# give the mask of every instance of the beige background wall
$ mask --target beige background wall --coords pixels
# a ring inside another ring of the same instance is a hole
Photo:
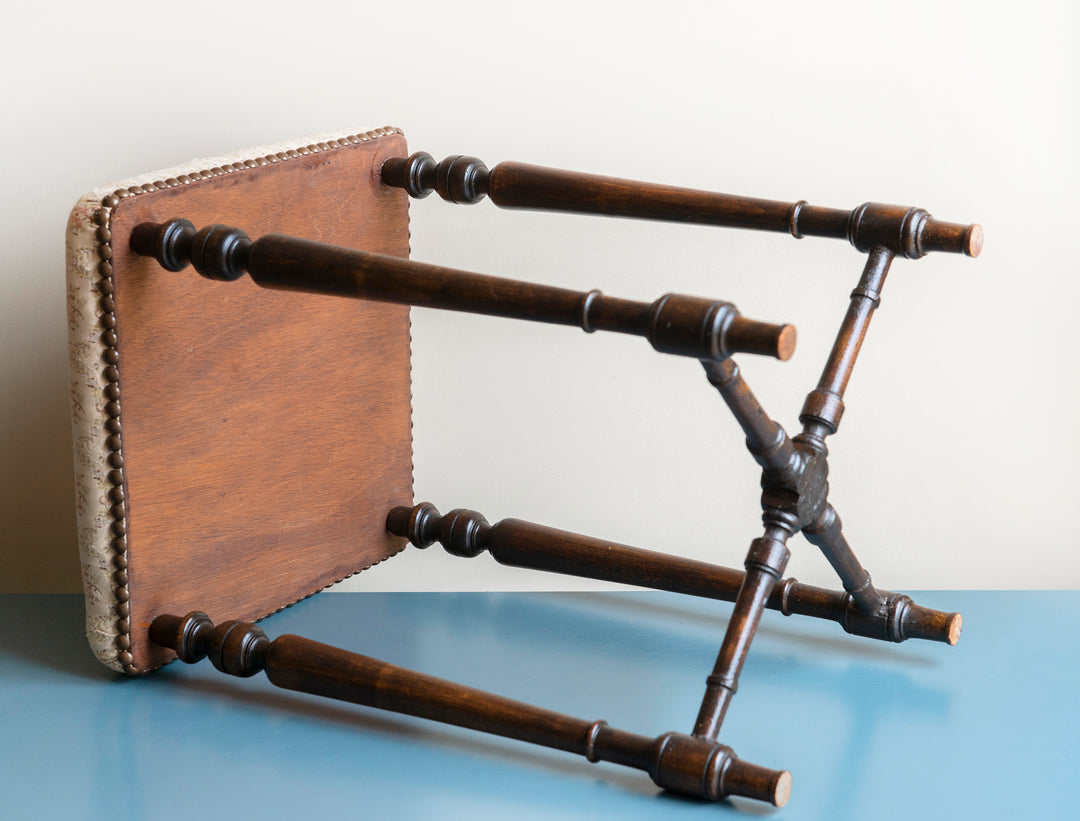
[[[942,219],[982,222],[987,238],[984,257],[897,261],[848,394],[848,414],[833,446],[833,496],[853,543],[882,587],[1078,587],[1080,554],[1069,515],[1076,505],[1078,448],[1071,427],[1080,393],[1075,361],[1078,272],[1072,241],[1077,182],[1077,13],[1072,2],[917,2],[875,9],[864,3],[663,3],[637,13],[631,4],[541,3],[290,4],[234,3],[37,5],[9,13],[0,34],[0,180],[0,306],[0,591],[71,591],[78,588],[67,408],[62,236],[67,211],[82,192],[110,180],[208,155],[315,132],[387,124],[404,127],[414,149],[532,162],[759,196],[851,208],[866,199],[922,205]],[[442,507],[473,506],[492,519],[512,516],[739,566],[747,543],[758,533],[756,475],[736,427],[693,363],[655,355],[642,341],[419,310],[414,313],[416,494]],[[452,207],[432,198],[413,205],[413,258],[646,300],[671,290],[732,299],[747,315],[797,324],[800,350],[789,364],[744,359],[743,370],[766,407],[791,430],[804,393],[813,385],[860,269],[860,257],[843,243],[745,232],[505,212],[490,206]],[[347,584],[350,589],[465,589],[581,586],[567,580],[414,551]],[[825,562],[799,539],[790,570],[804,581],[828,583]]]

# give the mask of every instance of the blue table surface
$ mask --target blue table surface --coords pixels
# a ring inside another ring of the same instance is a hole
[[[964,632],[958,647],[915,641],[895,645],[847,636],[837,624],[767,612],[720,737],[745,760],[794,773],[792,801],[782,810],[739,799],[712,805],[661,793],[644,773],[449,726],[278,690],[262,676],[244,680],[221,675],[206,662],[191,666],[176,663],[141,679],[124,679],[95,662],[82,636],[82,600],[79,596],[0,595],[0,818],[616,818],[746,818],[769,816],[785,819],[906,818],[1080,818],[1075,786],[1080,777],[1080,645],[1073,613],[1080,609],[1080,592],[934,592],[916,595],[922,605],[964,612]],[[263,622],[270,637],[291,632],[587,719],[650,736],[690,728],[732,606],[661,593],[323,593]]]

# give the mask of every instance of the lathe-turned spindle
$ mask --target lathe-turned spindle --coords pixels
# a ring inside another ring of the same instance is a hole
[[[452,556],[475,557],[487,551],[499,564],[632,585],[734,603],[747,574],[738,570],[704,562],[615,543],[516,519],[504,519],[491,525],[481,513],[459,508],[442,515],[431,503],[424,502],[412,507],[394,507],[387,516],[387,531],[408,539],[416,547],[425,548],[439,542]],[[850,634],[898,643],[911,638],[955,644],[960,634],[961,615],[922,607],[903,594],[883,592],[887,607],[871,612],[861,611],[850,593],[817,588],[790,578],[778,582],[764,605],[786,615],[804,615],[837,622]]]
[[[796,334],[794,326],[767,323],[745,318],[728,302],[675,294],[666,295],[650,304],[609,297],[596,290],[583,292],[473,273],[271,233],[253,241],[242,230],[215,224],[197,231],[191,222],[177,218],[164,223],[138,225],[131,234],[131,246],[138,254],[155,257],[166,270],[179,271],[190,262],[201,275],[214,280],[233,281],[248,273],[257,284],[267,288],[331,294],[378,301],[581,327],[586,333],[601,330],[644,336],[657,351],[718,362],[739,351],[787,359],[794,353]]]
[[[382,165],[382,181],[388,185],[402,188],[418,199],[436,191],[448,202],[473,204],[487,196],[501,208],[544,210],[786,232],[795,237],[813,236],[846,239],[862,253],[878,245],[913,260],[934,251],[979,256],[984,235],[980,225],[964,225],[938,221],[921,208],[867,202],[850,211],[809,205],[803,200],[793,203],[738,196],[561,170],[514,162],[503,162],[490,169],[474,157],[455,155],[438,162],[427,152],[417,152],[406,158],[390,158]]]
[[[410,670],[293,635],[283,635],[271,641],[257,625],[231,621],[215,627],[205,613],[195,611],[183,617],[167,614],[155,618],[149,631],[154,642],[173,649],[183,661],[193,663],[208,656],[216,668],[227,674],[247,677],[261,671],[278,687],[419,717],[528,742],[584,756],[591,762],[607,761],[646,771],[658,786],[703,800],[717,801],[734,794],[784,806],[791,793],[791,774],[741,761],[726,745],[674,732],[651,738],[611,728],[603,721],[586,721]]]

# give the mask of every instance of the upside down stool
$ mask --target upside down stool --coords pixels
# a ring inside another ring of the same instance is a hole
[[[938,221],[921,209],[869,203],[850,211],[654,185],[506,162],[489,169],[474,157],[409,154],[401,131],[385,128],[258,149],[139,178],[92,192],[77,203],[68,226],[68,310],[79,534],[90,643],[101,662],[128,675],[145,674],[176,658],[192,664],[208,656],[217,668],[236,677],[264,673],[282,687],[442,721],[645,770],[660,787],[711,801],[737,794],[783,806],[791,791],[791,774],[745,762],[717,739],[764,608],[836,621],[850,634],[893,642],[916,638],[956,644],[962,617],[922,607],[907,596],[877,589],[848,543],[828,494],[828,437],[839,430],[846,387],[894,257],[917,259],[933,251],[979,255],[982,228]],[[745,433],[747,447],[761,468],[763,534],[751,542],[742,571],[605,541],[513,519],[490,523],[474,510],[440,511],[412,498],[409,306],[485,314],[643,337],[659,353],[696,358]],[[253,622],[400,552],[409,543],[471,558],[487,550],[500,563],[735,602],[692,732],[650,738],[497,696],[293,635],[271,639]],[[742,377],[732,355],[792,356],[795,328],[745,317],[724,300],[669,294],[649,303],[460,271],[409,260],[408,200],[435,192],[449,202],[591,214],[725,226],[847,240],[867,258],[832,350],[800,413],[801,432],[791,437],[767,415]],[[842,581],[840,592],[783,579],[790,538],[799,532],[820,549]]]

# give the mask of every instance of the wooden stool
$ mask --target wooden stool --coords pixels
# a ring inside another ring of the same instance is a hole
[[[129,674],[145,673],[177,657],[190,664],[208,656],[221,671],[247,677],[261,670],[277,685],[499,734],[645,770],[662,787],[712,801],[739,794],[783,806],[790,793],[791,775],[743,762],[716,740],[764,608],[835,620],[849,633],[890,641],[920,638],[956,644],[962,617],[921,607],[904,595],[877,590],[847,542],[828,496],[826,438],[838,429],[846,386],[894,255],[916,259],[933,250],[978,255],[982,229],[936,221],[920,209],[866,203],[852,212],[659,186],[508,163],[488,169],[475,158],[407,154],[404,137],[393,128],[268,148],[152,176],[88,195],[75,207],[69,227],[68,294],[80,539],[91,645],[103,663]],[[762,468],[763,535],[752,541],[743,572],[514,520],[489,524],[478,512],[458,509],[445,514],[412,498],[409,314],[408,305],[485,314],[642,336],[659,352],[696,358],[746,433],[748,449]],[[471,558],[486,550],[500,563],[733,601],[735,607],[691,735],[670,732],[652,739],[530,706],[291,635],[271,640],[252,622],[401,551],[406,540],[421,548],[438,542],[454,555]],[[474,203],[487,196],[500,206],[699,223],[847,239],[868,258],[821,379],[802,409],[803,431],[791,439],[757,402],[730,356],[744,352],[787,360],[795,346],[794,327],[744,318],[730,302],[671,294],[646,303],[409,262],[407,197],[435,192],[451,202]],[[790,536],[801,531],[823,552],[842,580],[843,593],[783,580]]]

